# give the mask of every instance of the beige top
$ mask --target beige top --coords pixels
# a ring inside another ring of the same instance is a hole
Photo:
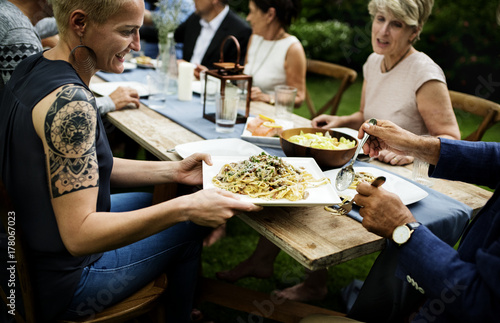
[[[422,52],[417,52],[412,54],[399,63],[394,69],[383,74],[380,67],[384,56],[372,52],[363,67],[364,77],[366,81],[365,96],[364,119],[374,118],[390,120],[405,129],[419,135],[428,135],[428,130],[417,108],[416,93],[419,88],[425,83],[431,80],[436,80],[446,84],[446,79],[442,70],[432,59]]]

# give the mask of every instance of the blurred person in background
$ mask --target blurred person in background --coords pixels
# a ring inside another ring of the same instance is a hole
[[[214,69],[213,63],[220,62],[220,47],[222,43],[227,36],[232,35],[238,40],[240,47],[240,59],[239,64],[243,66],[247,48],[248,41],[252,31],[250,27],[238,14],[231,10],[228,4],[228,0],[194,0],[195,8],[195,12],[175,30],[174,36],[174,40],[179,43],[183,43],[183,51],[182,60],[190,62],[196,65],[194,72],[195,77],[199,79],[199,72],[203,70]],[[233,42],[229,40],[225,44],[223,51],[224,62],[235,62],[237,58],[237,49]]]
[[[250,0],[249,5],[249,13],[246,19],[250,23],[253,33],[250,39],[245,65],[244,73],[252,76],[252,88],[251,99],[255,101],[261,101],[274,104],[274,88],[278,85],[286,85],[297,88],[297,93],[294,106],[299,107],[305,98],[306,84],[306,58],[303,46],[297,38],[287,32],[292,22],[300,13],[300,0]]]

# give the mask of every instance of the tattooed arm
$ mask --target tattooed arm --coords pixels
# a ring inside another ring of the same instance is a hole
[[[204,190],[191,195],[183,196],[151,207],[130,212],[114,213],[96,212],[96,205],[99,184],[99,176],[96,149],[97,110],[92,95],[80,86],[68,85],[57,90],[42,100],[33,110],[33,124],[44,146],[46,156],[48,180],[52,198],[52,203],[61,237],[68,251],[75,256],[94,253],[114,249],[135,242],[180,222],[190,220],[201,225],[216,227],[223,223],[238,211],[252,211],[260,209],[252,204],[240,201],[229,193],[218,190]],[[138,182],[140,177],[150,177],[142,180],[149,182],[168,179],[181,181],[187,183],[198,180],[200,160],[206,156],[198,155],[179,163],[118,161],[114,168],[112,177],[119,182]],[[123,179],[128,172],[130,180]],[[174,174],[168,165],[179,174]]]

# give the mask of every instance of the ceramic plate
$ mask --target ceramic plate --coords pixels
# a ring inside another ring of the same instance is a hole
[[[342,128],[331,128],[331,130],[339,132],[344,133],[351,136],[359,141],[358,137],[357,139],[358,133],[358,131],[350,128],[344,127],[340,127]]]
[[[94,92],[98,94],[103,96],[107,96],[117,89],[120,86],[125,87],[129,87],[135,89],[138,93],[140,97],[145,97],[149,95],[149,90],[147,85],[137,82],[105,82],[101,83],[90,83],[90,89]]]
[[[131,70],[137,68],[137,64],[129,62],[125,62],[123,63],[124,69],[124,71]]]
[[[256,117],[248,117],[246,122],[245,129],[242,134],[241,138],[247,141],[254,143],[254,144],[266,147],[281,148],[280,141],[280,137],[271,137],[253,136],[251,132],[246,129],[248,123]],[[293,121],[275,119],[276,123],[281,124],[284,130],[288,129],[293,128]]]
[[[332,185],[325,184],[318,187],[306,189],[310,193],[306,199],[297,201],[291,201],[287,199],[271,200],[267,200],[260,198],[252,198],[246,195],[238,195],[242,200],[246,200],[258,205],[277,206],[302,206],[325,205],[330,205],[340,203],[340,199]],[[216,156],[212,158],[213,166],[209,166],[204,163],[203,166],[203,189],[213,188],[212,178],[217,175],[222,167],[229,162],[237,162],[245,160],[238,156]],[[319,179],[325,176],[313,158],[281,158],[285,161],[297,168],[304,167],[314,178]]]
[[[229,155],[233,156],[246,157],[257,154],[259,154],[264,151],[257,146],[248,142],[234,138],[227,139],[219,139],[205,140],[178,145],[174,149],[183,159],[190,155],[197,152],[208,153],[214,156],[225,156]]]
[[[428,196],[427,192],[414,184],[400,177],[384,171],[378,168],[370,167],[354,167],[356,172],[366,172],[376,176],[386,176],[386,181],[382,187],[388,191],[394,193],[399,196],[403,203],[407,205],[414,203]],[[326,171],[324,173],[331,181],[333,188],[334,186],[335,180],[340,168]],[[336,192],[341,196],[353,197],[358,193],[353,189],[347,189],[347,190]]]
[[[157,60],[155,59],[151,59],[149,64],[143,64],[137,63],[137,59],[136,58],[132,58],[130,61],[131,63],[136,64],[137,67],[144,68],[150,68],[154,69],[155,68],[157,64]]]

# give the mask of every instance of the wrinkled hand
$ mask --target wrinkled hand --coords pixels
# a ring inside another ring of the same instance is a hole
[[[205,161],[208,165],[212,165],[211,157],[209,154],[201,153],[196,153],[189,156],[183,160],[179,162],[179,166],[176,172],[176,182],[188,185],[198,185],[203,183],[202,170],[202,162]]]
[[[178,199],[183,199],[187,206],[183,211],[189,220],[199,225],[215,228],[223,224],[237,213],[259,211],[263,208],[249,202],[241,201],[238,196],[227,191],[216,188],[213,189],[202,190],[192,194],[179,197]]]
[[[400,225],[411,222],[415,222],[415,219],[407,207],[401,201],[397,195],[389,192],[382,187],[375,187],[366,182],[362,182],[357,187],[358,194],[354,197],[354,202],[361,207],[359,213],[363,218],[362,225],[369,231],[385,238],[392,238],[392,234],[395,228]]]
[[[139,102],[139,96],[138,92],[134,89],[127,87],[119,87],[109,95],[115,104],[116,110],[120,110],[126,107],[133,107],[138,108],[140,103]]]
[[[339,126],[339,121],[340,121],[338,116],[335,116],[323,114],[312,119],[311,123],[312,127],[318,128],[322,128],[327,129],[334,128]]]
[[[377,125],[371,125],[366,122],[362,125],[359,131],[358,138],[361,138],[365,132],[371,135],[363,148],[365,154],[368,154],[372,157],[377,157],[382,150],[388,150],[400,155],[409,155],[407,152],[412,149],[413,142],[418,136],[401,128],[392,122],[385,120],[377,120]]]
[[[381,150],[376,158],[380,161],[394,166],[398,165],[400,166],[409,164],[413,162],[414,158],[414,157],[410,156],[400,155],[390,151],[386,150]]]

